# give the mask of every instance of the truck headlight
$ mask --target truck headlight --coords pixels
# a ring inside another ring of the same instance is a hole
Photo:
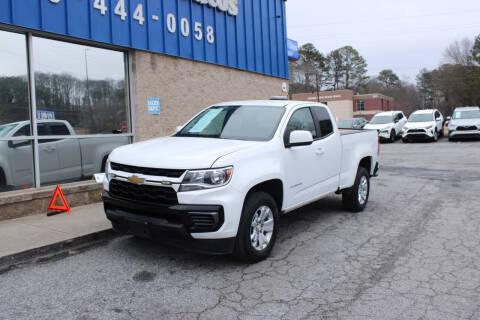
[[[431,125],[427,127],[424,129],[430,130],[428,129],[433,129],[433,125]]]
[[[388,129],[384,130],[386,129],[382,130],[381,129],[380,133],[387,133],[390,131]]]
[[[188,170],[180,186],[179,192],[193,191],[214,188],[224,186],[230,182],[233,171],[233,167],[230,167],[214,169],[202,170]]]

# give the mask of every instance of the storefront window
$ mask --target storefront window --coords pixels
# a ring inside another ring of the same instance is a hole
[[[33,47],[36,94],[37,104],[37,119],[63,120],[73,127],[75,135],[124,133],[129,132],[128,117],[125,63],[124,53],[116,51],[97,48],[48,39],[33,37]]]
[[[26,188],[34,186],[33,151],[30,129],[30,108],[29,99],[26,36],[22,34],[0,31],[0,84],[0,192]],[[25,140],[17,140],[25,135]]]
[[[0,30],[0,113],[0,192],[45,185],[92,179],[92,175],[103,171],[107,156],[115,148],[129,143],[131,138],[127,84],[126,57],[124,52],[103,49],[36,37],[28,37],[32,52],[32,65],[28,69],[27,35]],[[29,78],[33,73],[36,87],[30,88],[36,97],[36,110],[37,134],[32,133],[32,128]],[[35,166],[34,151],[35,141],[38,148],[38,162]],[[34,177],[36,165],[40,176]]]
[[[0,125],[7,124],[30,119],[29,113],[28,68],[27,70],[26,39],[25,35],[10,32],[0,31],[0,121]]]

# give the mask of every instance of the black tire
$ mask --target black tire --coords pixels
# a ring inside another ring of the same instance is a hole
[[[437,130],[435,130],[434,135],[433,139],[432,137],[432,142],[437,142],[439,138],[439,135]]]
[[[449,139],[448,137],[449,142],[454,142],[457,140],[454,138],[449,137]]]
[[[390,143],[394,143],[396,139],[396,134],[395,130],[392,129],[391,134],[390,132],[390,137],[389,141]]]
[[[359,167],[355,181],[354,185],[350,188],[343,190],[342,194],[342,198],[343,204],[345,209],[354,212],[358,212],[363,211],[366,206],[368,202],[370,187],[370,176],[368,171],[363,167]],[[359,197],[359,191],[360,181],[362,181],[362,177],[366,177],[367,187],[366,197],[363,203],[360,202]]]
[[[108,161],[108,155],[107,155],[103,158],[101,166],[101,172],[99,173],[105,173],[106,165],[107,159]]]
[[[404,143],[409,143],[409,140],[405,138],[403,138],[402,141]]]
[[[4,172],[3,169],[0,168],[0,191],[4,191],[6,188],[7,187],[6,182],[6,177]]]
[[[234,252],[234,256],[239,260],[252,263],[266,259],[269,255],[274,245],[278,231],[279,220],[277,204],[271,195],[265,192],[257,191],[249,195],[246,200],[243,207],[242,214],[236,239]],[[255,216],[262,206],[268,207],[271,211],[273,218],[273,228],[271,236],[267,246],[261,250],[256,249],[252,244],[250,237],[251,232],[254,232],[251,228],[254,216]]]

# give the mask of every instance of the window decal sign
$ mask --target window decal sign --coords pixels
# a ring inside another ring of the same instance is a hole
[[[147,99],[148,109],[148,113],[151,114],[159,115],[160,113],[160,105],[159,98],[155,98],[149,97]]]
[[[109,44],[125,48],[130,48],[169,55],[287,79],[288,71],[285,0],[84,0],[80,1],[62,0],[1,0],[0,5],[0,23],[56,34],[63,36]]]

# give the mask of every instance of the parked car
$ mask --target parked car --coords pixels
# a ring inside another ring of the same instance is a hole
[[[480,108],[477,106],[473,107],[463,107],[455,109],[451,118],[447,118],[448,120],[448,127],[449,141],[454,141],[459,139],[470,138],[480,138]]]
[[[406,143],[415,140],[428,140],[437,141],[439,137],[443,135],[444,117],[438,110],[434,109],[429,109],[425,110],[418,110],[414,112],[409,116],[408,121],[401,132],[403,142]]]
[[[128,143],[128,137],[121,136],[112,138],[97,138],[75,139],[64,138],[43,140],[39,140],[39,151],[40,179],[42,184],[75,180],[89,177],[104,170],[106,160],[111,151],[117,147]],[[0,138],[17,138],[17,140],[0,141],[0,190],[12,189],[32,183],[33,178],[33,156],[31,140],[19,140],[23,136],[31,136],[31,126],[29,121],[21,121],[0,126]],[[37,120],[38,136],[74,136],[75,132],[72,126],[65,120]]]
[[[274,245],[279,226],[279,215],[303,206],[334,192],[342,195],[344,207],[349,210],[360,211],[366,207],[370,190],[370,177],[377,172],[378,137],[376,132],[355,130],[339,131],[327,106],[320,104],[291,101],[246,101],[222,103],[205,109],[172,136],[137,143],[115,149],[109,156],[102,195],[106,214],[115,231],[148,238],[160,238],[196,251],[226,254],[233,253],[241,260],[255,262],[266,258]]]
[[[371,119],[369,123],[364,126],[364,129],[373,130],[377,130],[380,140],[385,141],[394,142],[400,133],[407,121],[405,116],[402,111],[390,111],[386,112],[382,112],[377,114]]]
[[[338,128],[341,129],[362,129],[368,122],[363,118],[350,118],[352,119],[347,119],[339,120],[337,123]]]

